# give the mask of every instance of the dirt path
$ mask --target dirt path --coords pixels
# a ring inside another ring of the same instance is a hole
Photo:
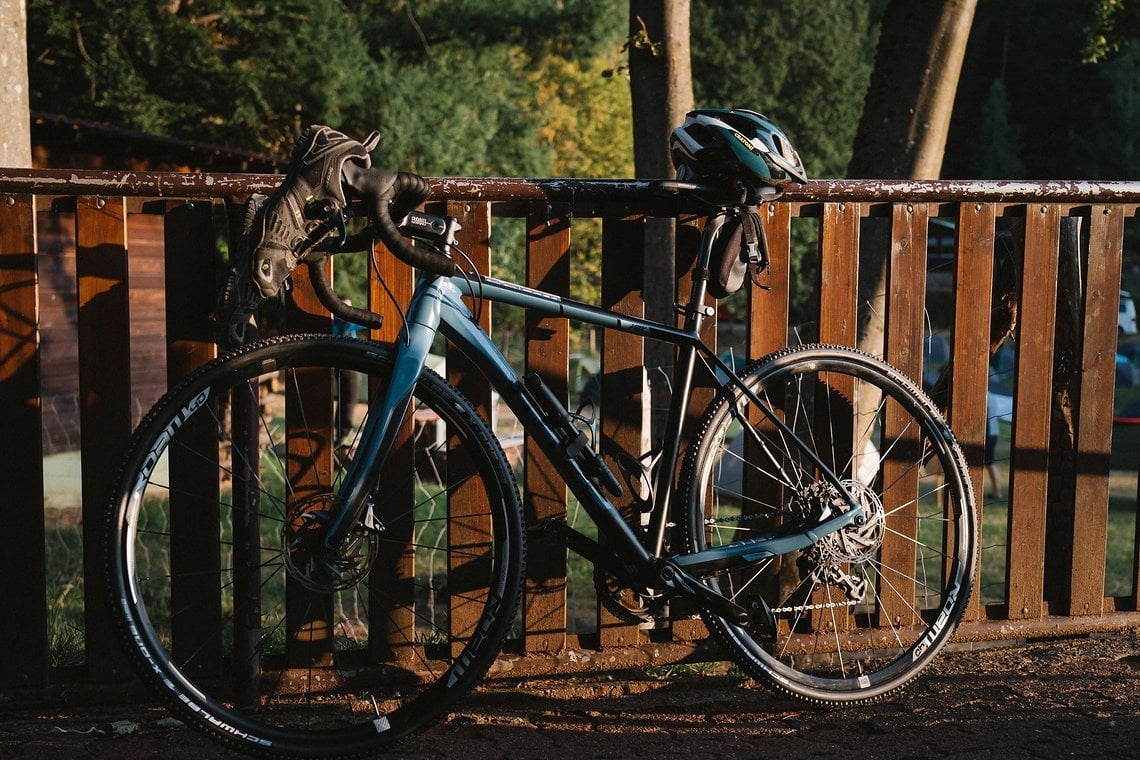
[[[587,678],[500,680],[478,690],[446,721],[389,754],[398,758],[482,758],[599,760],[605,758],[845,758],[969,758],[1140,757],[1140,631],[1114,637],[1046,642],[1010,648],[947,653],[901,697],[867,707],[819,711],[777,696],[758,685],[725,676],[649,678],[628,673]],[[91,758],[183,760],[231,756],[188,728],[161,724],[163,711],[116,706],[32,709],[11,702],[0,705],[0,758]],[[108,736],[77,732],[106,727],[117,720],[138,725],[132,735]]]

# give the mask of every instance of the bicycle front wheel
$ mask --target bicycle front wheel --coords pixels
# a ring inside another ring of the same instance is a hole
[[[747,630],[723,618],[705,615],[711,631],[724,641],[749,674],[797,697],[823,702],[856,702],[877,699],[904,685],[922,670],[951,637],[965,609],[973,583],[977,529],[972,486],[961,451],[935,405],[908,378],[881,361],[851,349],[816,345],[781,350],[743,371],[743,381],[783,424],[782,430],[738,389],[728,387],[706,413],[686,464],[689,548],[700,550],[769,535],[799,533],[850,507],[845,494],[820,474],[819,462],[831,470],[864,511],[860,520],[802,550],[756,559],[751,565],[711,575],[704,581],[749,610],[770,610],[776,628],[767,631],[758,621]]]
[[[477,683],[490,665],[516,617],[525,551],[520,505],[512,473],[495,437],[464,396],[427,369],[418,380],[405,426],[372,491],[370,505],[343,546],[330,551],[321,540],[343,474],[360,447],[369,394],[388,381],[392,367],[388,351],[374,343],[327,336],[291,336],[250,345],[202,368],[161,400],[136,432],[107,518],[107,567],[113,607],[131,659],[179,717],[239,750],[286,756],[343,757],[368,754],[428,724]]]

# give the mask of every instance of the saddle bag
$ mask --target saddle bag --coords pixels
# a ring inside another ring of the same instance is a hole
[[[769,256],[766,238],[759,214],[759,206],[742,206],[726,212],[728,217],[712,244],[709,266],[708,292],[716,299],[725,298],[741,289],[747,280],[751,280],[757,287],[763,287],[758,276],[769,267]]]

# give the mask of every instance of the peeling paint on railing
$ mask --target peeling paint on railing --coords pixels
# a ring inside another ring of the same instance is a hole
[[[1140,182],[1059,180],[1042,181],[872,180],[819,180],[787,187],[782,199],[799,203],[852,201],[875,202],[938,201],[1092,203],[1140,203]],[[0,169],[0,193],[49,193],[63,195],[110,194],[141,197],[213,197],[240,198],[253,193],[270,193],[280,183],[282,175],[209,173],[203,174],[55,169],[54,170]],[[617,203],[671,199],[684,204],[711,189],[688,183],[665,180],[554,178],[448,178],[428,178],[435,197],[464,201],[531,201]]]

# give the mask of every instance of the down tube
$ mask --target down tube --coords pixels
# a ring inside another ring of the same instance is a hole
[[[448,282],[439,282],[441,308],[439,329],[488,379],[519,420],[523,427],[539,445],[557,469],[603,535],[624,545],[617,550],[623,557],[635,559],[648,571],[653,559],[620,513],[561,448],[556,435],[546,423],[542,414],[523,387],[521,380],[500,351],[475,321],[470,312],[462,302],[460,289]]]

